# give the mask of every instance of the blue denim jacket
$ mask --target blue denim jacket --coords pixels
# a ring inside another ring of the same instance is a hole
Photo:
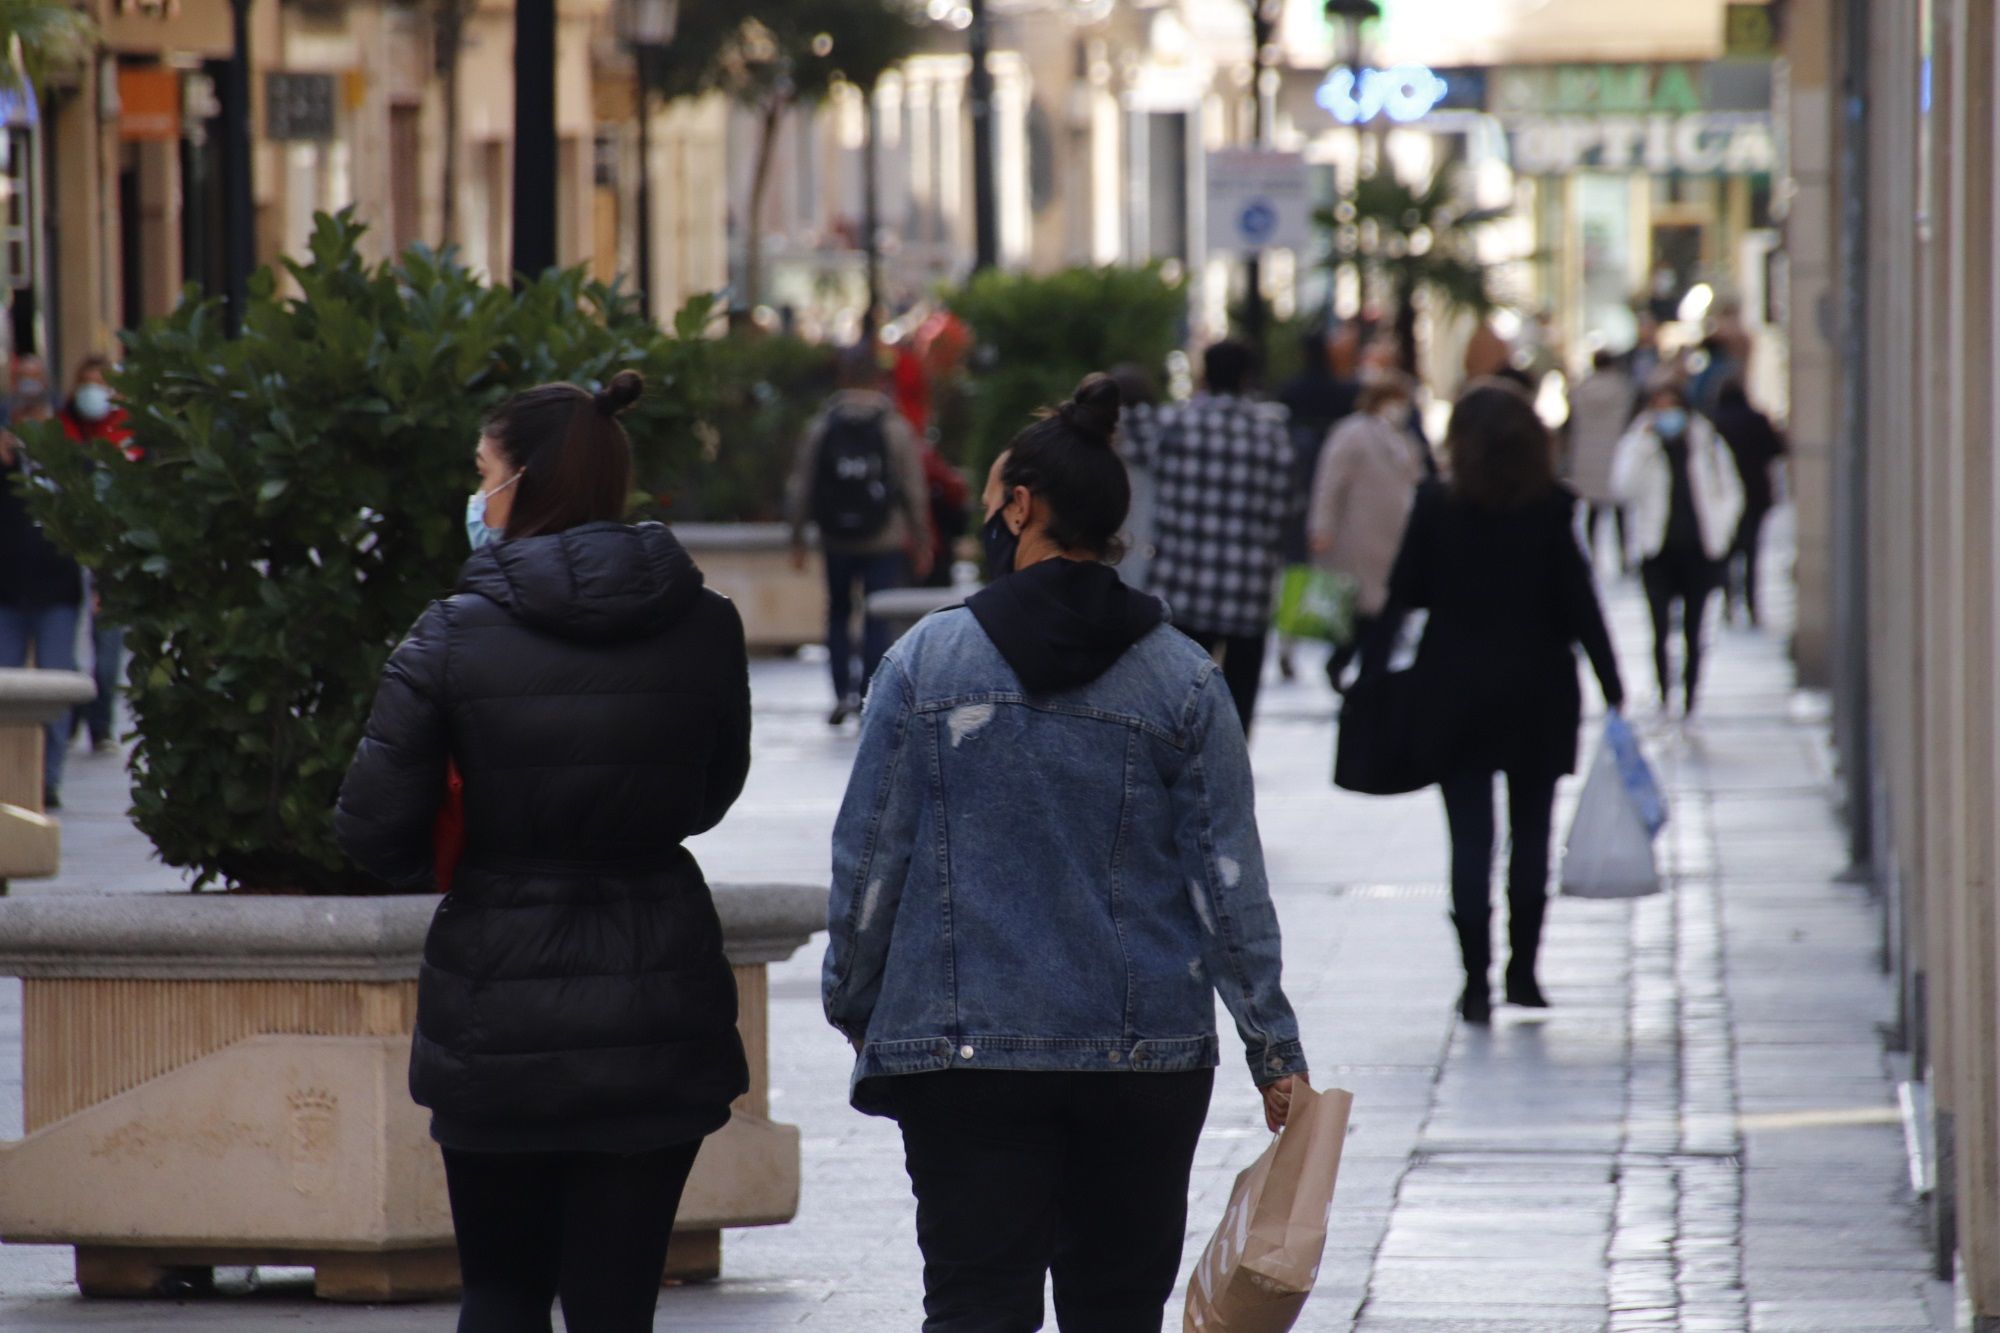
[[[1218,1061],[1213,994],[1219,991],[1243,1038],[1253,1079],[1260,1085],[1306,1070],[1296,1019],[1280,985],[1280,931],[1268,891],[1245,738],[1212,659],[1175,628],[1155,628],[1094,683],[1060,693],[1029,695],[971,613],[960,608],[928,617],[882,661],[865,705],[859,753],[834,833],[830,937],[821,983],[827,1017],[862,1048],[853,1076],[857,1108],[878,1109],[862,1084],[870,1078],[952,1068],[1174,1071],[1213,1067]]]

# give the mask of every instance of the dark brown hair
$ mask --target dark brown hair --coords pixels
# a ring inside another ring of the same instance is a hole
[[[634,370],[618,371],[607,388],[597,394],[570,383],[550,383],[518,393],[488,415],[482,430],[522,474],[504,535],[511,539],[558,533],[587,523],[623,520],[628,510],[634,482],[630,442],[616,416],[637,401],[644,389],[644,378]]]
[[[1363,378],[1356,405],[1357,411],[1367,414],[1374,414],[1386,403],[1392,401],[1414,402],[1414,386],[1411,378],[1398,371],[1384,371],[1371,374]]]
[[[1010,442],[1001,471],[1001,482],[1008,492],[1021,485],[1048,504],[1047,535],[1059,548],[1089,552],[1111,562],[1123,553],[1119,535],[1130,513],[1131,493],[1128,471],[1113,444],[1122,405],[1120,386],[1107,374],[1091,374],[1082,381],[1067,402],[1047,410]]]
[[[1547,494],[1556,484],[1551,436],[1523,390],[1511,383],[1488,378],[1474,381],[1455,405],[1444,444],[1450,463],[1450,489],[1453,496],[1481,508],[1496,510],[1516,509]]]

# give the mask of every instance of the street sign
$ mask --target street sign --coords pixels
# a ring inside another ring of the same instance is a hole
[[[1303,252],[1311,246],[1311,203],[1306,165],[1300,154],[1249,150],[1224,150],[1207,155],[1208,248],[1213,252],[1246,254],[1274,247]]]

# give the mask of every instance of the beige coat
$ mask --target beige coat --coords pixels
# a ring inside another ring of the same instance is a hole
[[[1308,529],[1320,567],[1345,575],[1356,582],[1358,610],[1365,615],[1379,614],[1386,602],[1389,576],[1403,536],[1416,488],[1425,475],[1420,443],[1405,430],[1374,415],[1357,413],[1342,420],[1334,429],[1318,463],[1308,517]]]
[[[1593,504],[1609,504],[1617,500],[1610,483],[1615,454],[1634,416],[1636,391],[1632,378],[1619,368],[1595,370],[1571,391],[1567,435],[1571,485],[1583,499]]]
[[[814,482],[818,471],[819,449],[830,417],[837,413],[857,417],[880,417],[888,447],[888,468],[896,492],[891,517],[879,535],[861,542],[826,542],[829,551],[842,554],[880,554],[898,551],[928,550],[931,538],[928,487],[918,446],[908,423],[885,395],[875,391],[854,389],[838,392],[811,425],[798,451],[786,489],[785,514],[795,546],[805,546],[812,517]]]

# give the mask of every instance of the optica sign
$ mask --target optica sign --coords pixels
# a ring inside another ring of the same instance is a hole
[[[1384,114],[1397,123],[1413,122],[1429,114],[1445,99],[1451,84],[1429,67],[1417,64],[1403,64],[1387,69],[1365,69],[1358,72],[1345,66],[1332,70],[1316,92],[1315,101],[1342,124],[1365,124]]]

